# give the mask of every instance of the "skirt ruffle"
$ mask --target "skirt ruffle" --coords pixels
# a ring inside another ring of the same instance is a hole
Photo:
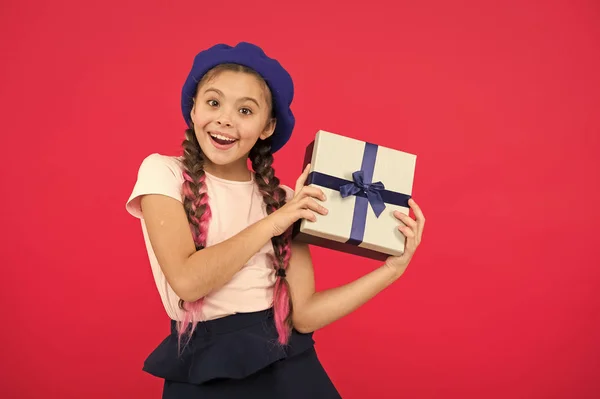
[[[185,333],[181,340],[181,348],[179,347],[175,321],[171,321],[171,332],[145,360],[143,370],[155,376],[169,381],[182,382],[197,385],[220,379],[243,379],[281,360],[292,357],[311,349],[314,345],[312,334],[303,334],[293,329],[288,345],[279,344],[271,309],[260,312],[237,314],[220,319],[199,323],[190,340]]]

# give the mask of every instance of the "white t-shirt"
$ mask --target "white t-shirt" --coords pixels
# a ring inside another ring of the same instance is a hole
[[[182,185],[183,181],[181,158],[154,153],[144,159],[139,169],[136,183],[125,207],[129,213],[140,220],[146,247],[155,282],[166,312],[172,320],[181,320],[183,314],[178,305],[179,299],[168,283],[159,265],[150,243],[140,208],[141,197],[146,194],[161,194],[175,199],[183,204]],[[274,253],[270,240],[258,253],[254,255],[240,271],[225,285],[204,298],[203,313],[207,320],[222,317],[239,312],[250,312],[263,310],[272,306],[273,285],[275,281],[275,273],[266,253]],[[241,182],[225,180],[205,172],[207,191],[212,214],[207,237],[207,246],[215,245],[235,235],[248,226],[267,216],[265,203],[254,181]],[[290,199],[294,192],[288,187],[282,185]]]

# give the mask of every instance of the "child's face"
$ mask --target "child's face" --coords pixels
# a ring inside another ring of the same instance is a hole
[[[270,110],[267,101],[264,86],[257,78],[249,74],[224,70],[199,88],[191,114],[196,136],[204,154],[208,157],[208,161],[216,165],[228,165],[238,162],[245,162],[249,152],[259,138],[266,139],[274,132],[275,123],[271,119]],[[229,138],[233,140],[224,141]]]

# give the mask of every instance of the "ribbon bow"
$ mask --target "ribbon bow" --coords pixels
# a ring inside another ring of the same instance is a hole
[[[355,195],[361,192],[365,194],[371,206],[378,218],[386,207],[381,195],[380,191],[386,190],[382,182],[368,183],[364,183],[364,172],[360,170],[352,174],[354,183],[345,184],[339,187],[342,198],[345,198],[351,195]]]

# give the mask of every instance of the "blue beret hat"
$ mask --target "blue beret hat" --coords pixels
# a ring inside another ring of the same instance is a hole
[[[268,57],[261,48],[251,43],[241,42],[234,47],[224,44],[218,44],[200,52],[195,56],[192,68],[183,86],[181,104],[183,117],[190,128],[192,123],[190,115],[198,83],[208,71],[219,64],[232,63],[243,65],[253,69],[265,80],[272,94],[274,111],[277,120],[275,131],[271,137],[272,141],[271,151],[275,152],[284,146],[291,136],[295,123],[295,118],[290,108],[294,94],[294,88],[292,79],[288,72],[283,68],[277,60]]]

